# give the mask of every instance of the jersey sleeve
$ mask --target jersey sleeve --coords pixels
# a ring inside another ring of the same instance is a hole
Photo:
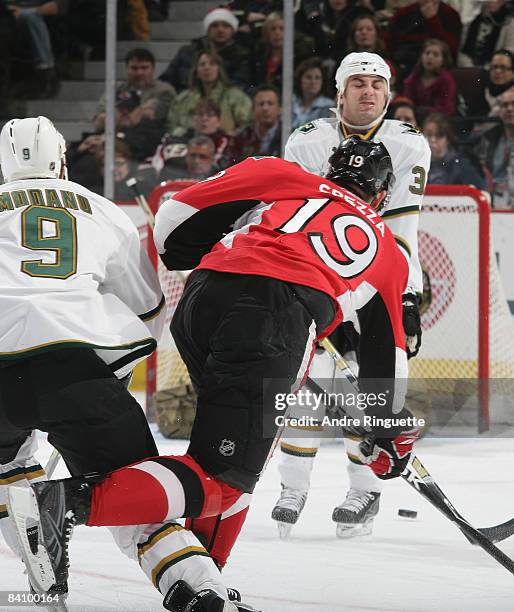
[[[262,202],[270,202],[286,198],[303,197],[307,190],[312,188],[312,177],[297,166],[281,159],[270,157],[250,158],[186,189],[165,202],[158,211],[154,230],[154,240],[161,258],[169,270],[187,270],[195,268],[201,260],[223,236],[231,231],[234,224],[241,216]]]
[[[128,218],[122,227],[118,226],[117,230],[123,250],[111,257],[107,264],[104,282],[99,287],[101,294],[112,294],[119,298],[122,302],[144,322],[153,338],[158,339],[161,335],[164,325],[165,309],[165,301],[156,272],[153,267],[146,252],[142,247],[138,232],[135,226],[131,227],[131,222]]]
[[[430,165],[430,150],[427,142],[423,135],[406,124],[402,124],[406,127],[399,138],[389,139],[384,137],[383,141],[396,163],[394,168],[395,182],[386,210],[382,213],[382,217],[393,234],[399,246],[407,255],[409,259],[409,286],[419,293],[423,290],[421,269],[418,252],[418,231],[419,217],[428,174]]]

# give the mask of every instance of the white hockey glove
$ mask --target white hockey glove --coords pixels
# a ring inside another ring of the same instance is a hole
[[[406,351],[408,360],[418,354],[421,344],[421,338],[422,334],[421,323],[418,305],[418,299],[415,293],[410,293],[410,292],[403,295],[402,299],[403,311],[403,324],[406,337]]]

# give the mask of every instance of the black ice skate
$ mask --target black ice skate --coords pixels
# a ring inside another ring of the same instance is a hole
[[[195,593],[193,589],[183,580],[179,580],[170,588],[164,599],[163,605],[165,609],[174,612],[259,612],[256,608],[243,603],[239,600],[229,601],[225,600],[214,591],[210,589],[204,589]],[[230,591],[234,591],[239,597],[239,593],[233,589],[229,589],[229,599],[230,599]]]
[[[282,489],[280,497],[272,511],[271,518],[276,520],[280,538],[285,539],[289,536],[293,526],[297,521],[304,507],[307,497],[307,491],[292,488],[282,485]]]
[[[52,592],[60,596],[56,610],[65,610],[65,595],[67,591],[68,567],[68,544],[75,524],[84,524],[89,513],[91,501],[91,491],[84,478],[71,479],[36,483],[30,487],[10,486],[8,490],[7,508],[15,527],[23,559],[26,566],[31,587],[37,594],[48,594]]]
[[[378,514],[380,499],[380,493],[361,490],[360,489],[350,489],[344,502],[333,510],[332,520],[337,523],[336,535],[341,538],[348,538],[357,536],[368,535],[372,532],[374,517]]]

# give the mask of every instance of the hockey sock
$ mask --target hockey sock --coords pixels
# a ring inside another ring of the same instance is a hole
[[[247,515],[251,498],[251,494],[245,494],[240,497],[238,501],[229,508],[222,514],[210,517],[189,519],[186,522],[186,528],[190,529],[204,545],[220,569],[222,569],[226,563],[243,525]]]
[[[230,506],[241,496],[241,492],[209,476],[192,457],[187,455],[181,456],[153,457],[113,472],[101,483],[94,486],[91,511],[87,525],[92,526],[113,526],[158,523],[182,517],[214,516],[221,513]]]

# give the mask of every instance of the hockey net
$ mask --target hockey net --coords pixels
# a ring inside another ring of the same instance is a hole
[[[185,365],[181,359],[170,331],[170,324],[173,314],[182,294],[186,277],[185,273],[172,272],[166,269],[159,257],[151,236],[151,229],[147,227],[148,237],[146,243],[148,252],[151,260],[157,270],[162,289],[166,300],[166,317],[163,333],[159,340],[157,349],[147,361],[146,380],[146,400],[147,412],[152,410],[155,404],[155,393],[183,385],[190,384],[190,379]],[[163,201],[170,198],[175,193],[193,184],[191,181],[174,181],[160,185],[153,190],[149,198],[150,207],[155,215]]]
[[[514,378],[514,325],[503,290],[494,250],[490,227],[490,209],[487,197],[474,188],[463,186],[428,186],[420,219],[418,239],[420,261],[424,275],[424,300],[421,319],[423,332],[422,346],[418,357],[409,361],[409,378],[414,379],[430,379],[430,384],[425,387],[427,393],[443,391],[452,394],[471,395],[477,391],[480,410],[479,430],[489,429],[489,380],[494,379],[507,381]],[[466,388],[463,379],[473,382]]]
[[[456,186],[428,186],[420,219],[419,242],[420,259],[425,277],[425,300],[422,317],[423,337],[422,348],[418,357],[410,361],[410,378],[431,379],[434,383],[428,390],[450,389],[451,381],[466,379],[486,381],[490,378],[514,379],[514,326],[503,292],[490,234],[490,213],[487,198],[475,188]],[[169,323],[183,290],[184,276],[166,270],[158,257],[152,240],[148,238],[147,245],[151,258],[157,268],[167,303],[167,316],[165,328],[156,352],[149,361],[147,368],[147,405],[152,406],[155,392],[189,382],[187,371],[178,353],[169,330]],[[163,201],[192,183],[176,181],[164,184],[154,189],[148,200],[155,214]],[[487,385],[481,391],[482,428],[487,430],[488,416]]]

